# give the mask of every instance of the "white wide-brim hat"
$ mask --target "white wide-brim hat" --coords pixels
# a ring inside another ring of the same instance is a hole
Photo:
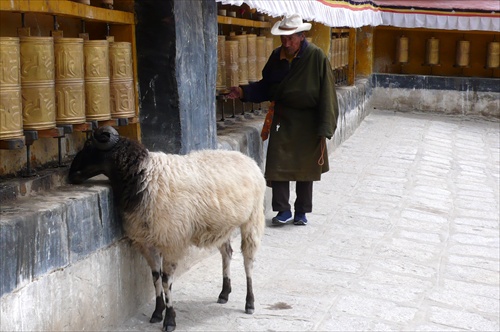
[[[311,23],[304,23],[300,15],[296,14],[291,15],[287,16],[282,20],[275,23],[270,32],[274,35],[290,35],[298,32],[307,31],[311,30]]]

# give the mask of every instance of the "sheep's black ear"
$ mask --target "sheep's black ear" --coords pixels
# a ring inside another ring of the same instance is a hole
[[[105,126],[100,128],[99,128],[94,132],[93,136],[93,140],[96,147],[101,150],[109,150],[118,142],[119,136],[118,132],[114,128],[110,126]]]

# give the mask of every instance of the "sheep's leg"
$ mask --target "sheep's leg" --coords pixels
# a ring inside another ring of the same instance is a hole
[[[150,320],[151,323],[156,323],[162,321],[162,314],[166,307],[164,299],[164,292],[162,284],[161,275],[161,256],[159,252],[154,247],[140,244],[137,244],[141,253],[145,258],[152,271],[153,284],[155,288],[156,304],[155,309]]]
[[[245,312],[248,314],[253,314],[255,309],[254,304],[254,298],[252,280],[253,266],[254,258],[248,256],[244,254],[244,262],[247,284],[247,291],[245,308]]]
[[[253,265],[256,253],[260,243],[260,235],[262,231],[263,227],[255,227],[252,223],[248,223],[241,226],[241,247],[244,260],[244,264],[246,276],[247,284],[247,291],[245,309],[246,314],[253,314],[255,309],[254,304],[254,298],[252,281]]]
[[[172,290],[173,276],[176,268],[176,264],[168,261],[163,256],[163,264],[162,281],[165,292],[166,307],[166,311],[164,320],[163,325],[163,331],[169,332],[174,331],[176,327],[175,316],[176,316],[175,311],[173,307],[172,294]]]
[[[225,242],[219,249],[222,257],[223,281],[222,290],[218,298],[218,303],[223,303],[221,304],[227,303],[229,295],[231,291],[230,267],[233,251],[231,247],[230,241]]]

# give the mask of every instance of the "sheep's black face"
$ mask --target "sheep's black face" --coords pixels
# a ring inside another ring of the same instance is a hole
[[[86,142],[82,150],[78,152],[71,164],[68,177],[68,181],[73,184],[79,184],[92,177],[102,174],[106,175],[106,155],[108,152],[97,149],[93,144],[91,139],[86,141]]]

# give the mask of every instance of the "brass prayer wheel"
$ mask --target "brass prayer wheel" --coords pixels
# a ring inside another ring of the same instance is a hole
[[[470,43],[471,42],[462,40],[457,42],[456,61],[456,65],[460,67],[467,67],[469,64],[470,44]]]
[[[110,102],[109,50],[109,42],[106,40],[86,40],[84,43],[84,57],[85,79],[85,101],[86,119],[102,121],[111,119]]]
[[[15,37],[0,37],[0,139],[6,139],[22,137],[23,133],[21,91],[20,60],[20,45],[19,38]]]
[[[433,38],[427,40],[426,49],[426,64],[429,65],[438,65],[439,63],[439,39]]]
[[[500,65],[500,42],[490,42],[489,44],[488,42],[487,58],[487,62],[486,67],[490,69],[498,68]]]
[[[218,90],[222,90],[227,88],[226,83],[226,75],[225,52],[225,36],[221,35],[218,36],[217,45],[217,68],[216,85],[216,89]]]
[[[408,37],[404,36],[401,36],[398,40],[397,49],[397,53],[396,57],[398,63],[408,63],[409,55],[409,51],[408,44],[409,46],[409,41]]]
[[[56,124],[76,124],[85,122],[85,101],[84,78],[84,73],[83,38],[56,38],[54,41],[55,65],[55,81],[56,103],[57,112],[56,113]]]
[[[239,73],[238,66],[239,68],[238,59],[238,41],[232,40],[225,40],[225,52],[226,74],[226,84],[230,87],[234,86],[238,86],[239,82]]]
[[[337,69],[341,67],[342,63],[342,45],[341,38],[335,38],[333,39],[332,40],[332,61],[333,69]]]
[[[21,80],[21,86],[23,117],[23,128],[26,130],[42,130],[54,128],[56,124],[55,85],[54,60],[54,43],[52,37],[20,37]]]
[[[345,37],[341,39],[342,41],[342,65],[343,67],[348,65],[349,53],[349,45],[348,41],[349,41],[348,37]]]
[[[248,81],[250,82],[254,82],[258,81],[257,72],[257,53],[256,55],[257,49],[256,51],[257,43],[257,35],[253,34],[248,34],[247,37],[247,47],[248,69]]]
[[[247,57],[248,49],[248,37],[245,33],[241,35],[230,35],[229,38],[230,40],[234,40],[238,42],[238,69],[239,85],[248,85],[248,55]]]
[[[266,37],[266,53],[268,58],[272,53],[274,49],[273,37]]]
[[[258,36],[256,39],[256,45],[257,67],[257,80],[263,79],[262,78],[262,71],[267,61],[266,52],[266,37],[264,36]]]
[[[111,115],[112,118],[126,118],[135,116],[135,91],[133,81],[132,47],[130,42],[113,42],[109,44],[110,83]]]

